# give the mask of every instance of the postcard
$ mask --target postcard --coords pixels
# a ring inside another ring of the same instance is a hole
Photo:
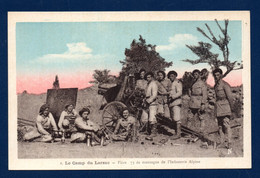
[[[143,12],[8,12],[8,96],[9,170],[104,170],[127,169],[190,169],[251,168],[251,97],[250,54],[250,11],[185,11]]]

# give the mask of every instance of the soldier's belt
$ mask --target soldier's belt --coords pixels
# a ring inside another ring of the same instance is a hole
[[[221,98],[216,98],[216,101],[220,101],[227,100],[227,98],[225,97]]]
[[[202,94],[192,94],[192,96],[202,96]]]

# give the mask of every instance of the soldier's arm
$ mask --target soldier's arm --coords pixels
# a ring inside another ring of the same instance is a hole
[[[152,103],[156,98],[158,93],[158,87],[156,83],[154,83],[152,89],[152,94],[147,100],[148,103]]]
[[[171,95],[170,95],[172,99],[177,99],[175,98],[181,97],[182,93],[182,86],[181,82],[177,82],[176,86],[175,87],[176,93],[175,94],[171,93]],[[172,89],[174,89],[173,87]]]
[[[121,125],[121,119],[119,119],[116,125],[114,132],[114,134],[117,134]]]
[[[188,91],[188,95],[191,96],[191,88],[189,88]]]
[[[225,83],[224,86],[224,90],[228,99],[231,109],[233,109],[233,98],[230,86],[228,85],[230,84]]]
[[[80,118],[76,118],[75,123],[76,127],[78,127],[80,129],[88,131],[94,131],[94,128],[88,125],[86,125],[84,121]]]
[[[207,91],[207,86],[205,85],[203,85],[202,90],[202,104],[205,104],[207,101],[208,94]]]
[[[59,119],[58,126],[61,130],[64,130],[62,124],[64,120],[65,114],[65,113],[63,110]]]
[[[50,113],[49,112],[50,122],[53,128],[53,130],[57,131],[58,129],[55,121],[52,114]]]
[[[78,113],[74,108],[73,111],[74,116],[78,117],[80,115]]]
[[[46,131],[43,127],[41,123],[41,116],[38,116],[36,119],[36,125],[39,132],[44,135],[49,135],[50,133]]]
[[[161,82],[156,82],[158,86],[158,94],[162,95],[166,95],[167,94],[167,90],[164,88],[163,84],[159,83]]]

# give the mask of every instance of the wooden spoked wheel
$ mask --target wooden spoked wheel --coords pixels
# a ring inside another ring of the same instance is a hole
[[[121,102],[117,101],[114,101],[106,105],[103,111],[102,120],[103,125],[107,130],[110,134],[114,132],[117,122],[117,121],[120,117],[120,112],[123,110],[121,109],[127,106]]]

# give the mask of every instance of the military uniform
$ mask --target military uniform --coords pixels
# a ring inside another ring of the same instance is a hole
[[[92,139],[94,139],[94,141],[100,142],[100,136],[95,133],[93,129],[99,130],[100,129],[99,125],[98,125],[93,122],[89,120],[86,120],[81,117],[77,117],[75,121],[75,126],[77,130],[76,132],[72,133],[71,138],[71,142],[82,142],[86,140],[87,136],[87,135],[91,135]]]
[[[190,127],[191,121],[194,117],[196,115],[198,115],[199,118],[201,123],[201,130],[203,130],[205,126],[205,111],[200,110],[202,105],[205,107],[207,100],[207,87],[205,82],[204,82],[200,79],[198,79],[192,86],[190,92],[190,98],[188,114],[187,122],[187,126]]]
[[[127,119],[121,118],[118,121],[116,127],[114,131],[114,135],[112,135],[112,139],[116,141],[126,141],[130,139],[131,140],[135,135],[135,125],[136,119],[132,116],[128,116],[128,118]]]
[[[158,87],[156,81],[152,80],[154,81],[152,81],[147,85],[146,92],[146,99],[147,97],[146,101],[148,102],[149,106],[149,112],[148,121],[152,124],[157,123],[156,119],[157,109],[158,102],[157,101]]]
[[[178,139],[181,137],[181,112],[182,98],[181,100],[182,92],[182,84],[179,80],[175,79],[171,84],[169,99],[169,102],[170,116],[172,120],[172,121],[176,123],[176,127],[175,132],[176,130],[176,135],[174,135],[170,138],[173,140]]]
[[[216,83],[214,87],[216,95],[216,103],[215,107],[216,111],[216,115],[218,122],[219,130],[221,138],[221,142],[223,142],[223,132],[227,135],[228,143],[230,143],[231,139],[231,132],[230,123],[231,109],[233,106],[233,99],[231,90],[230,85],[226,82],[222,80],[219,80],[218,83]]]
[[[171,84],[170,93],[169,97],[170,97],[169,103],[170,113],[172,120],[178,123],[181,123],[181,110],[182,98],[181,100],[182,92],[182,84],[179,80],[175,79]]]
[[[164,114],[165,117],[170,117],[169,109],[168,104],[168,95],[165,94],[165,93],[170,91],[171,85],[171,84],[170,80],[165,79],[161,81],[157,81],[158,89],[158,94],[157,98],[158,102],[158,113],[160,113]]]
[[[58,130],[54,119],[51,113],[50,112],[46,118],[44,115],[38,115],[36,119],[36,127],[34,127],[34,129],[24,135],[24,140],[27,141],[31,141],[37,138],[39,138],[39,141],[43,142],[47,142],[52,140],[52,131],[56,131]]]
[[[76,118],[78,114],[77,113],[75,109],[73,109],[72,112],[64,111],[62,111],[58,124],[58,127],[61,129],[63,129],[64,125],[67,125],[63,123],[67,122],[65,121],[67,120],[68,122],[68,119],[65,118],[72,117]]]
[[[147,81],[144,79],[140,79],[136,81],[136,89],[139,88],[137,89],[145,90],[147,86]]]

